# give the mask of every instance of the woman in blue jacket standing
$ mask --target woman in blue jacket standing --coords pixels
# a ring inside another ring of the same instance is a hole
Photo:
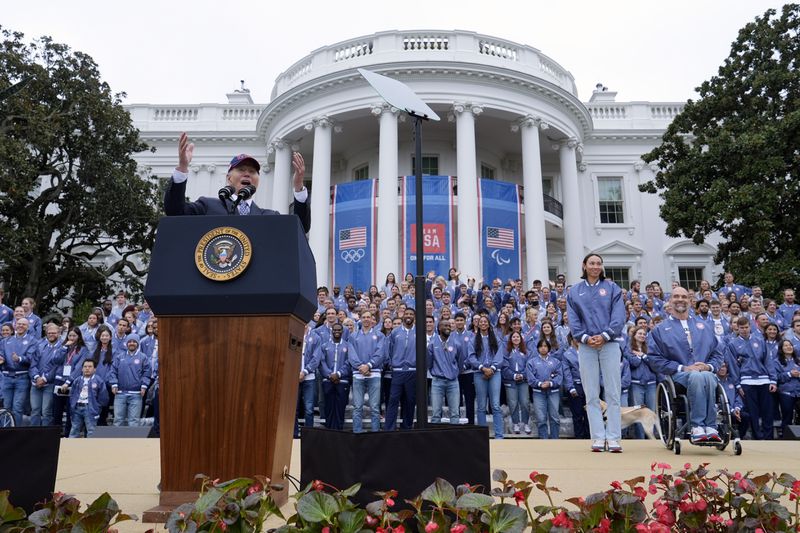
[[[474,350],[471,355],[471,366],[476,370],[474,378],[477,406],[477,419],[478,425],[487,426],[486,414],[487,408],[487,399],[491,406],[495,440],[504,438],[502,414],[500,408],[500,393],[502,386],[502,379],[501,375],[504,364],[504,350],[498,341],[487,317],[482,315],[479,320],[478,327],[474,340]]]
[[[518,435],[522,429],[527,434],[531,433],[529,422],[529,415],[530,407],[529,403],[530,391],[526,377],[526,367],[528,355],[524,341],[520,332],[514,330],[511,334],[506,346],[505,367],[502,372],[502,381],[505,388],[509,410],[514,424],[513,432]]]
[[[777,356],[774,360],[778,383],[778,400],[780,404],[781,412],[781,433],[785,432],[788,425],[792,424],[796,404],[800,398],[800,354],[797,353],[791,341],[787,340],[783,340],[780,344],[780,349]]]
[[[567,294],[567,308],[572,336],[580,343],[578,349],[581,379],[586,396],[588,416],[592,441],[591,450],[595,452],[609,451],[620,454],[621,423],[620,408],[621,387],[620,346],[613,340],[621,335],[625,320],[625,309],[620,288],[612,281],[605,279],[602,258],[597,254],[591,253],[582,260],[583,281],[572,286]],[[605,381],[607,410],[605,423],[600,405],[600,377],[601,371]]]

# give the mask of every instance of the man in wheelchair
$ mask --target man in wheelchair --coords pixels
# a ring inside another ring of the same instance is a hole
[[[724,355],[712,328],[705,321],[689,316],[689,294],[683,287],[675,287],[670,298],[671,316],[654,329],[648,339],[648,353],[645,359],[652,370],[658,374],[670,376],[674,382],[686,388],[690,414],[691,442],[695,444],[722,442],[717,426],[716,396],[717,386],[717,378],[715,374],[724,361]]]

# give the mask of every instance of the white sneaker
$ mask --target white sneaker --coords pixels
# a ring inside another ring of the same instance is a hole
[[[520,433],[520,425],[519,423],[515,423],[513,427],[513,433],[518,434]]]
[[[591,447],[591,451],[594,452],[604,452],[606,448],[606,444],[604,440],[594,440],[592,443]]]
[[[527,424],[525,424],[524,427],[524,432],[527,434],[531,434],[532,431],[530,426]]]
[[[699,426],[697,427],[692,427],[691,432],[690,439],[692,443],[704,442],[707,441],[707,437],[706,432],[704,428]]]
[[[611,440],[607,442],[608,451],[612,453],[622,453],[622,448],[619,442],[617,441],[611,441]]]
[[[706,436],[707,440],[715,442],[722,442],[722,439],[717,429],[710,427],[705,427],[704,429]]]

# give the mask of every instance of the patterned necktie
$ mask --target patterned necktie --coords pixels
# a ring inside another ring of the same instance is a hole
[[[247,202],[243,202],[239,204],[238,209],[240,215],[248,215],[250,211],[250,207],[248,203]]]

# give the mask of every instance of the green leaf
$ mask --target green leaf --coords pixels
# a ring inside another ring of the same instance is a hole
[[[459,497],[456,502],[456,508],[461,509],[486,509],[494,505],[495,499],[491,496],[479,493],[474,493],[468,492]]]
[[[518,507],[514,505],[504,503],[499,505],[492,509],[488,524],[490,533],[522,533],[527,525],[527,513],[524,508]]]
[[[355,533],[360,532],[367,514],[365,510],[358,510],[356,511],[345,511],[339,514],[338,519],[339,528],[341,533]]]
[[[496,482],[504,483],[507,479],[507,473],[503,470],[499,469],[495,469],[492,474],[492,480]]]
[[[793,483],[798,480],[794,476],[788,473],[781,473],[776,480],[778,484],[782,486],[787,488],[791,488]]]
[[[361,483],[357,483],[341,491],[340,494],[345,497],[348,498],[355,496],[359,492],[361,488]]]
[[[28,520],[33,524],[38,527],[42,528],[46,528],[50,522],[52,518],[52,512],[50,508],[45,508],[35,511],[28,516]]]
[[[446,504],[452,504],[455,499],[455,489],[449,482],[441,478],[436,478],[436,481],[421,492],[421,497],[425,500],[433,502],[436,506],[440,507]]]
[[[194,504],[198,512],[203,513],[211,507],[215,506],[225,494],[223,492],[215,487],[211,487],[206,493],[202,494]]]
[[[334,515],[339,510],[335,499],[330,494],[319,491],[314,491],[303,496],[297,503],[297,511],[299,515],[304,521],[312,523],[331,522]]]
[[[24,510],[20,507],[14,507],[9,500],[10,491],[6,490],[0,492],[0,525],[21,520],[25,518],[26,515]]]
[[[119,512],[119,507],[116,501],[112,498],[108,492],[105,492],[92,502],[86,509],[86,513],[91,513],[99,511],[107,511],[113,513]]]
[[[106,513],[102,511],[96,511],[90,513],[84,514],[75,524],[72,529],[71,533],[103,533],[108,529],[110,522],[110,516]]]

